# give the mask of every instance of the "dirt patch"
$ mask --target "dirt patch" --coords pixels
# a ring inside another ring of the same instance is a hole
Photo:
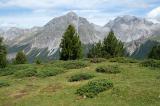
[[[29,94],[27,92],[26,90],[21,90],[19,91],[18,91],[10,95],[10,97],[17,99],[21,98]]]
[[[56,85],[49,85],[46,87],[40,90],[40,92],[55,92],[60,89],[62,89],[62,86],[58,84]]]

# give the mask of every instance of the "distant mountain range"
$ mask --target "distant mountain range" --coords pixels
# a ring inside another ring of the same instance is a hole
[[[131,56],[137,57],[139,56],[137,50],[141,49],[141,45],[144,45],[147,41],[149,38],[151,42],[156,40],[156,38],[160,38],[160,24],[155,24],[145,19],[140,18],[133,16],[128,16],[128,15],[115,18],[115,19],[110,21],[104,26],[99,26],[89,22],[86,18],[80,17],[75,13],[73,12],[69,12],[69,13],[63,16],[57,17],[48,22],[47,24],[42,27],[35,27],[30,29],[10,28],[0,28],[0,35],[4,37],[5,41],[8,46],[8,57],[11,58],[15,57],[16,52],[20,50],[24,50],[28,56],[29,59],[32,60],[36,57],[40,57],[46,59],[57,59],[58,55],[59,45],[62,37],[69,24],[70,24],[74,25],[77,31],[84,46],[85,47],[89,47],[85,45],[89,45],[98,42],[99,40],[103,40],[111,29],[114,31],[117,38],[124,42],[128,52]],[[141,51],[141,55],[143,55],[142,52],[144,51]],[[158,42],[160,41],[155,41]]]

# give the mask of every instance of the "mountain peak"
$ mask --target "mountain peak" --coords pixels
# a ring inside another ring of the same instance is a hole
[[[70,16],[78,16],[75,12],[71,11],[72,12],[69,12],[65,15]]]

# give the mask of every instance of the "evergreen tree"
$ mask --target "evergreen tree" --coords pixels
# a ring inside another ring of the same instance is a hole
[[[93,58],[102,57],[102,44],[100,40],[99,42],[92,46],[92,47],[89,51],[88,56],[89,58]]]
[[[105,38],[103,42],[103,55],[107,57],[112,57],[123,56],[124,52],[124,47],[123,43],[116,38],[113,31],[110,31],[108,35],[109,36]]]
[[[149,54],[149,56],[147,57],[154,59],[160,60],[160,45],[155,45],[157,46],[154,46]]]
[[[95,45],[93,45],[92,50],[91,48],[88,54],[88,57],[92,58],[103,57],[108,58],[112,57],[123,56],[124,54],[124,47],[123,43],[116,38],[113,31],[110,31],[107,37],[105,38],[104,39],[103,43],[100,42]]]
[[[21,51],[17,53],[15,60],[15,64],[23,64],[27,63],[27,59],[25,54],[23,54],[25,53]]]
[[[7,64],[7,60],[6,55],[7,57],[7,51],[5,45],[3,43],[3,38],[0,37],[0,68],[5,68]]]
[[[63,36],[62,41],[61,39],[60,50],[60,59],[63,60],[72,60],[79,59],[82,55],[81,56],[82,52],[81,42],[78,35],[79,34],[77,34],[75,29],[74,26],[70,25],[69,25]]]

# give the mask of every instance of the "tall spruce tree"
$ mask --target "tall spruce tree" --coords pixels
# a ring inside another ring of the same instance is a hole
[[[111,30],[106,38],[104,39],[103,44],[103,55],[107,57],[112,57],[123,56],[124,54],[124,46],[122,42],[116,38],[113,31]]]
[[[63,60],[75,60],[81,58],[82,54],[82,50],[81,43],[80,39],[74,27],[75,26],[69,25],[62,38],[60,46],[60,59]]]
[[[4,38],[0,37],[0,68],[5,68],[7,64],[7,60],[6,55],[7,57],[7,51],[5,45],[3,43],[3,39]]]

